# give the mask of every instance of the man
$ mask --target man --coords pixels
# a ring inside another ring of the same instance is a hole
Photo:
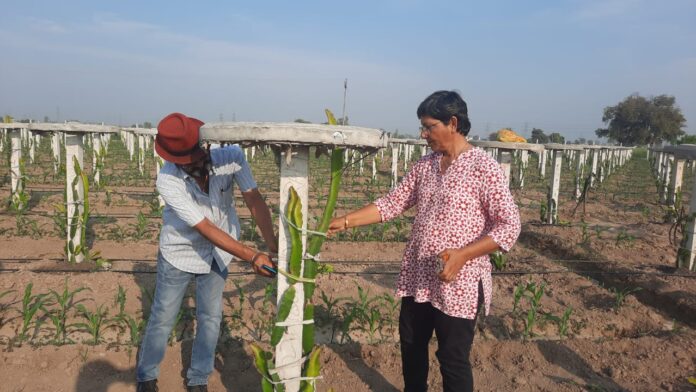
[[[147,328],[141,344],[137,368],[137,392],[158,391],[157,378],[168,340],[188,285],[192,277],[196,282],[196,330],[190,367],[187,372],[187,391],[207,391],[208,376],[213,371],[215,348],[217,343],[222,315],[222,295],[228,271],[227,267],[233,256],[250,263],[255,273],[268,277],[274,276],[266,268],[276,268],[269,255],[248,247],[238,241],[240,227],[233,200],[233,183],[236,183],[261,232],[270,252],[277,253],[277,239],[274,233],[269,209],[258,190],[242,150],[236,146],[206,150],[199,146],[199,130],[204,122],[178,113],[172,113],[160,121],[155,142],[155,151],[168,162],[161,169],[157,179],[157,190],[165,201],[158,256],[156,289]]]

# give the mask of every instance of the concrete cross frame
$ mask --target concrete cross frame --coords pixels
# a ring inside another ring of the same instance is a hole
[[[236,122],[234,123],[208,123],[201,128],[200,136],[203,141],[236,143],[242,146],[263,145],[271,145],[280,155],[280,216],[284,212],[288,201],[290,186],[296,190],[302,203],[303,222],[302,229],[307,230],[309,151],[310,146],[322,148],[350,148],[358,150],[375,150],[388,147],[388,135],[381,130],[348,126],[338,126],[315,124],[255,122]],[[275,363],[279,376],[285,383],[286,391],[293,392],[299,390],[301,372],[303,304],[304,294],[302,285],[296,285],[295,299],[286,322],[288,328],[276,348]],[[279,251],[278,260],[279,268],[287,270],[290,251],[289,227],[279,218]],[[289,286],[288,279],[278,274],[278,301]],[[303,232],[302,241],[304,255],[307,236]]]

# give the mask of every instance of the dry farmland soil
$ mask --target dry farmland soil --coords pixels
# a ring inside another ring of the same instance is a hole
[[[694,391],[688,379],[696,376],[696,274],[675,267],[676,253],[665,208],[658,203],[657,187],[644,151],[640,151],[623,167],[585,195],[585,203],[579,206],[573,200],[575,171],[563,164],[558,226],[542,224],[539,217],[549,180],[540,177],[534,156],[529,160],[524,189],[512,189],[522,214],[523,228],[518,242],[505,259],[505,269],[495,272],[493,305],[489,315],[480,314],[471,359],[478,391]],[[64,202],[64,173],[54,171],[47,139],[38,146],[35,162],[25,162],[28,207],[19,212],[6,202],[0,216],[0,391],[133,391],[138,344],[154,291],[157,238],[161,219],[154,187],[155,165],[148,151],[142,175],[118,138],[111,139],[100,184],[91,184],[87,242],[92,259],[75,266],[64,261],[65,228],[59,208]],[[314,299],[318,343],[324,345],[318,391],[398,391],[403,389],[398,332],[399,300],[392,297],[401,257],[410,232],[412,213],[395,221],[350,231],[328,241],[322,251],[323,266]],[[273,280],[254,276],[246,265],[232,264],[224,296],[224,321],[209,387],[211,391],[260,391],[260,377],[254,367],[249,346],[253,340],[268,348],[269,331],[275,312],[275,286]],[[160,391],[183,391],[195,327],[195,305],[192,286],[182,308],[161,368]],[[373,180],[367,164],[363,175],[357,165],[346,169],[337,213],[358,207],[389,191],[390,158],[377,153],[378,175]],[[275,212],[278,204],[278,169],[270,152],[257,151],[250,164],[260,187]],[[318,216],[328,195],[328,161],[323,157],[311,161],[310,215]],[[240,198],[237,205],[242,221],[244,242],[261,247],[259,235]],[[431,345],[429,391],[442,390],[434,339]],[[5,149],[0,164],[0,194],[10,199],[9,155]],[[687,170],[681,204],[688,205],[694,171]],[[91,152],[85,152],[85,170],[91,180]]]

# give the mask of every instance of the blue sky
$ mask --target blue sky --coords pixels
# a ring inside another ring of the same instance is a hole
[[[148,121],[154,123],[170,112],[179,111],[206,121],[291,121],[299,117],[314,122],[324,122],[323,108],[331,108],[340,117],[343,98],[343,80],[348,79],[346,113],[353,125],[417,134],[416,106],[430,93],[440,89],[457,89],[468,103],[474,134],[485,135],[507,126],[528,137],[533,127],[562,134],[571,140],[581,137],[595,139],[594,130],[602,125],[602,110],[635,92],[645,96],[673,94],[687,119],[687,132],[696,133],[696,2],[692,0],[659,1],[633,0],[512,1],[502,2],[383,0],[339,2],[301,1],[296,2],[150,1],[65,1],[4,1],[0,13],[0,112],[22,118],[94,121],[126,125]]]

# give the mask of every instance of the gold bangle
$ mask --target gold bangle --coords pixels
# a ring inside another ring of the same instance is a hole
[[[344,217],[344,229],[345,231],[348,227],[348,219],[346,214]]]

